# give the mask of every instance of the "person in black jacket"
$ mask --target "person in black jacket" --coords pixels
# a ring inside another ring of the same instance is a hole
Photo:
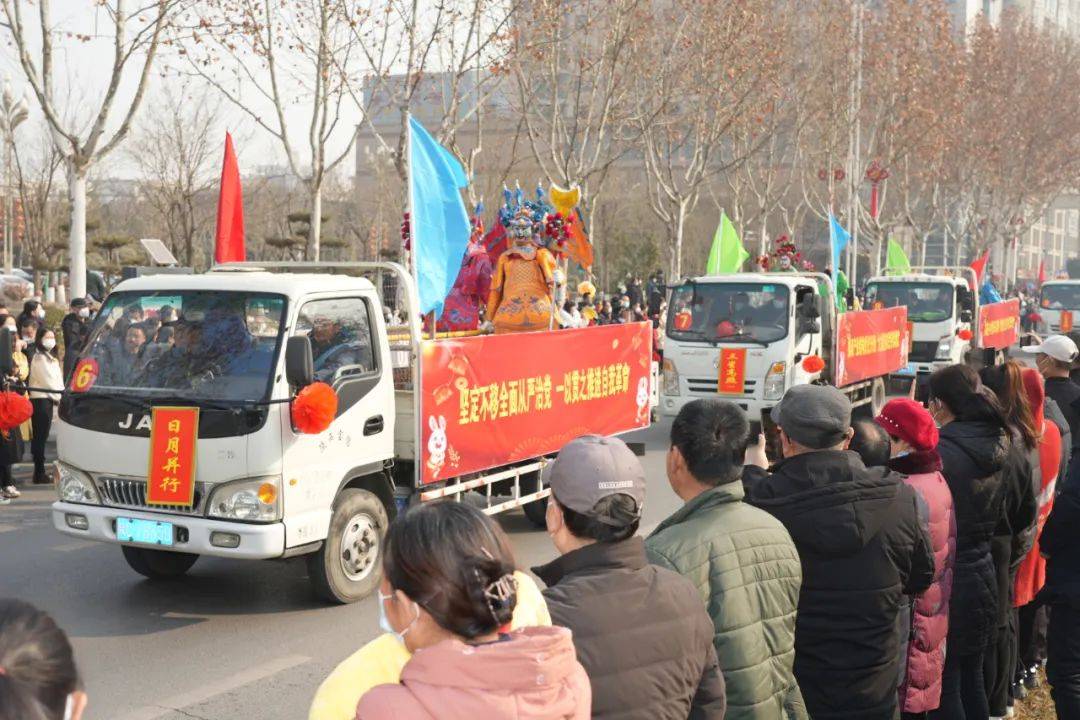
[[[713,643],[714,625],[693,583],[675,572],[648,563],[643,539],[636,536],[645,494],[645,473],[630,449],[620,439],[586,435],[564,446],[553,465],[550,483],[552,491],[546,514],[547,531],[562,556],[533,570],[548,586],[543,592],[553,624],[571,629],[577,656],[589,676],[592,687],[592,718],[631,719],[724,718],[725,688]]]
[[[71,300],[70,311],[61,321],[61,328],[64,345],[64,353],[63,362],[65,383],[70,376],[77,358],[84,345],[89,334],[90,324],[90,308],[86,299],[77,297]]]
[[[1054,506],[1039,538],[1040,551],[1046,558],[1046,584],[1036,600],[1049,606],[1049,626],[1047,636],[1047,675],[1058,718],[1080,718],[1080,543],[1076,542],[1077,530],[1080,526],[1080,482],[1066,485],[1055,501]]]
[[[884,468],[867,468],[856,453],[844,449],[852,435],[850,402],[838,389],[827,386],[807,385],[791,387],[770,415],[779,428],[784,460],[753,480],[744,469],[749,502],[778,517],[792,536],[802,561],[803,579],[797,614],[794,669],[810,716],[816,720],[891,720],[898,716],[898,686],[901,642],[898,616],[904,596],[921,594],[932,582],[935,568],[930,542],[919,518],[915,493],[898,475]]]
[[[930,411],[941,428],[937,450],[942,460],[942,472],[952,492],[957,521],[956,560],[950,606],[946,661],[943,677],[941,705],[930,717],[944,719],[989,717],[987,690],[984,678],[984,656],[997,627],[998,585],[991,544],[992,537],[1004,512],[1005,493],[1001,476],[1009,453],[1007,423],[997,397],[981,384],[978,374],[966,365],[953,365],[937,371],[929,378]]]
[[[1045,395],[1055,402],[1065,419],[1071,436],[1070,456],[1080,457],[1080,385],[1070,378],[1070,373],[1080,353],[1072,339],[1063,335],[1052,335],[1045,339],[1043,344],[1021,348],[1024,352],[1034,354],[1037,368],[1045,379]],[[1080,462],[1071,463],[1061,485],[1066,485],[1075,477],[1080,475]],[[1059,425],[1064,433],[1065,427]]]
[[[1039,436],[1023,384],[1021,365],[1014,360],[1001,365],[984,367],[980,372],[981,381],[997,396],[1007,421],[1010,437],[1010,447],[1002,475],[1005,496],[1004,511],[996,526],[991,544],[997,580],[997,624],[994,640],[988,648],[984,662],[990,717],[1004,717],[1008,709],[1009,690],[1014,678],[1018,652],[1017,615],[1013,602],[1016,574],[1021,562],[1033,546],[1037,529],[1038,503],[1037,496],[1042,484],[1038,447]]]

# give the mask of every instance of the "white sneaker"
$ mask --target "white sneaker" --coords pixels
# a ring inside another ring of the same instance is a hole
[[[14,499],[20,497],[21,493],[17,490],[15,486],[10,485],[3,488],[0,492],[5,498]]]
[[[11,500],[5,497],[0,492],[0,505],[6,505],[11,503]]]

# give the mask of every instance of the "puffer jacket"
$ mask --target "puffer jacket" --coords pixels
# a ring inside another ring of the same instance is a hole
[[[790,532],[802,562],[803,580],[797,616],[794,670],[813,720],[892,720],[898,713],[897,683],[900,671],[900,630],[897,621],[904,595],[920,594],[930,586],[934,576],[934,562],[929,539],[919,520],[915,492],[901,481],[900,476],[884,468],[866,468],[858,455],[850,451],[820,450],[789,457],[775,466],[771,475],[755,482],[749,501],[776,516]]]
[[[468,645],[457,639],[446,640],[415,652],[402,670],[400,683],[375,686],[361,698],[357,707],[356,720],[537,720],[585,720],[589,718],[591,697],[589,681],[584,669],[576,659],[570,631],[560,627],[531,627],[516,631],[495,642],[479,645]]]
[[[684,720],[688,718],[724,718],[724,685],[713,644],[713,625],[695,588],[687,579],[670,570],[648,563],[642,537],[633,537],[617,543],[591,543],[532,570],[549,586],[543,592],[554,624],[571,629],[578,658],[589,675],[592,688],[592,718],[602,720]]]
[[[650,560],[691,580],[706,605],[714,626],[714,644],[726,684],[728,720],[801,720],[809,717],[793,674],[795,618],[801,580],[800,564],[794,544],[784,527],[772,516],[743,502],[743,486],[738,481],[712,488],[692,499],[658,526],[645,542]]]
[[[942,472],[952,493],[957,521],[957,551],[949,618],[948,651],[963,656],[985,650],[996,629],[998,596],[996,572],[991,547],[991,540],[999,519],[1003,516],[1005,495],[1002,474],[1009,448],[1008,438],[999,427],[987,422],[956,420],[940,429],[938,450],[943,466]]]
[[[920,506],[920,518],[925,522],[934,557],[934,578],[930,587],[915,599],[911,609],[910,633],[906,648],[900,695],[900,709],[906,713],[926,713],[939,707],[948,627],[948,617],[956,550],[956,520],[951,493],[941,472],[941,460],[936,451],[931,450],[894,458],[889,463],[888,468],[905,475],[904,482],[916,491]]]

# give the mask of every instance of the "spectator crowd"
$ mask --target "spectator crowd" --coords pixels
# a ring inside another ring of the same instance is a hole
[[[639,532],[646,495],[646,471],[622,440],[585,435],[565,445],[552,466],[545,522],[554,558],[526,574],[517,567],[506,535],[493,520],[467,503],[428,502],[399,515],[388,528],[377,604],[380,635],[339,664],[314,694],[309,720],[404,718],[695,718],[853,720],[1006,718],[1045,673],[1059,718],[1080,718],[1080,543],[1073,542],[1080,519],[1080,459],[1071,451],[1080,436],[1080,388],[1070,376],[1079,353],[1070,337],[1052,336],[1029,350],[1035,369],[1012,360],[977,371],[966,365],[947,366],[931,375],[927,405],[905,398],[891,399],[877,414],[857,419],[846,395],[828,385],[793,386],[771,411],[783,456],[771,462],[744,412],[734,403],[703,398],[686,403],[672,423],[665,461],[667,481],[683,505],[644,537]],[[0,719],[78,720],[87,703],[66,638],[48,616],[21,602],[0,600]],[[18,332],[16,373],[30,388],[35,411],[30,434],[36,469],[65,372],[57,355],[56,332],[42,324],[38,307],[29,302],[18,317],[0,314],[0,323]],[[133,314],[113,323],[115,363],[138,362],[162,331]],[[67,349],[85,341],[89,310],[77,300],[60,327]],[[0,443],[0,461],[12,460],[21,434]]]

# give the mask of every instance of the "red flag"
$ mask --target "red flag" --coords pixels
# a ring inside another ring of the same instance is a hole
[[[988,248],[982,255],[971,263],[970,267],[975,271],[978,284],[981,284],[986,265],[989,259],[990,251]]]
[[[1044,260],[1040,260],[1037,280],[1040,287],[1046,280],[1046,274],[1045,269]]]
[[[215,263],[244,261],[246,257],[244,234],[242,191],[237,161],[231,136],[227,131],[226,136],[223,166],[220,185],[215,242]]]

